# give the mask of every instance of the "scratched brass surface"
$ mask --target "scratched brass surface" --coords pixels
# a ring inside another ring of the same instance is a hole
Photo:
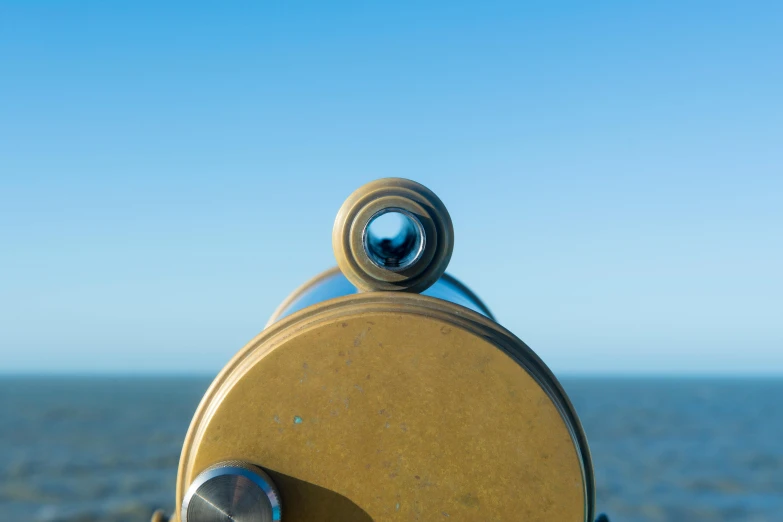
[[[198,473],[218,461],[238,459],[266,468],[280,488],[286,522],[394,520],[581,522],[593,518],[593,484],[589,455],[579,423],[555,378],[528,347],[493,322],[454,304],[418,295],[376,292],[335,299],[285,318],[252,340],[226,367],[207,392],[195,416],[183,449],[177,485],[177,514],[181,506],[183,492]]]

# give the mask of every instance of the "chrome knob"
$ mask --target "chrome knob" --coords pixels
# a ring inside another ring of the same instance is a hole
[[[181,512],[181,522],[281,522],[281,505],[278,491],[270,477],[258,467],[242,462],[230,461],[212,466],[198,475],[188,489],[183,500]]]

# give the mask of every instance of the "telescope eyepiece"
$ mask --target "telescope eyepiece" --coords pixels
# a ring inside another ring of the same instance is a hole
[[[405,270],[420,260],[426,244],[426,234],[420,220],[413,214],[403,209],[397,208],[388,208],[380,211],[370,218],[363,232],[363,243],[366,254],[375,265],[382,269],[393,271]]]
[[[332,242],[338,266],[347,279],[362,292],[379,291],[397,291],[420,293],[432,285],[444,274],[450,260],[453,249],[454,233],[451,219],[443,202],[429,189],[418,183],[403,178],[386,178],[363,185],[348,197],[338,212],[333,229]]]

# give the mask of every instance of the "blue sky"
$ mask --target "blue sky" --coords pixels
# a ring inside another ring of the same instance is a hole
[[[362,183],[382,176],[408,176],[434,189],[450,209],[457,233],[451,272],[478,292],[504,324],[534,348],[557,373],[783,374],[783,4],[776,2],[585,2],[485,3],[281,3],[5,2],[0,13],[0,372],[214,372],[261,329],[276,305],[301,282],[334,264],[330,242],[331,221],[344,198]]]

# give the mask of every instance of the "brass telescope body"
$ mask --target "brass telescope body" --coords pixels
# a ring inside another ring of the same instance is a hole
[[[496,322],[484,304],[462,284],[444,273],[452,252],[454,231],[444,204],[429,190],[409,180],[385,179],[365,185],[348,198],[338,214],[332,237],[339,269],[328,271],[298,289],[279,307],[265,329],[234,356],[209,387],[194,416],[184,444],[178,472],[175,520],[186,522],[273,520],[288,522],[339,521],[463,521],[592,522],[594,515],[594,490],[592,466],[585,437],[573,407],[554,375],[530,348]],[[398,237],[380,238],[373,234],[372,221],[387,213],[396,213],[406,224]]]

